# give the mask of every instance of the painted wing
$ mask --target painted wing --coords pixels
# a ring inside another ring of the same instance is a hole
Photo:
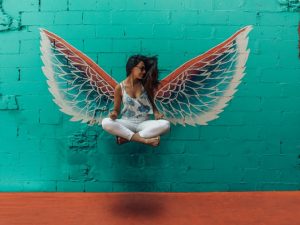
[[[117,84],[117,82],[112,78],[92,60],[87,56],[56,35],[46,30],[41,29],[41,57],[44,64],[42,68],[44,73],[48,79],[49,90],[52,94],[54,98],[54,102],[59,106],[61,111],[71,116],[72,116],[71,121],[91,122],[92,121],[100,123],[104,117],[107,117],[109,112],[113,106],[114,89]]]
[[[178,68],[161,81],[161,83],[156,92],[154,98],[155,104],[159,111],[163,113],[168,120],[175,124],[178,123],[183,125],[187,124],[192,125],[207,125],[207,122],[219,117],[218,115],[227,106],[227,102],[231,99],[236,91],[241,79],[244,75],[245,64],[247,60],[249,52],[247,48],[248,42],[248,33],[252,30],[252,26],[247,26],[240,30],[223,42],[205,53],[190,60]]]

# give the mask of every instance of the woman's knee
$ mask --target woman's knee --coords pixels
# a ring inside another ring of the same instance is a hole
[[[167,120],[161,120],[159,121],[162,129],[166,132],[170,130],[170,122]]]
[[[107,131],[108,131],[112,130],[113,122],[114,121],[109,118],[104,118],[102,121],[102,128]]]

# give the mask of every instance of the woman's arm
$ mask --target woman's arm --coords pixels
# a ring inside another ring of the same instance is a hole
[[[110,115],[110,118],[114,120],[115,119],[117,118],[120,112],[122,97],[122,93],[120,84],[119,84],[115,87],[114,98],[114,106],[113,110]]]

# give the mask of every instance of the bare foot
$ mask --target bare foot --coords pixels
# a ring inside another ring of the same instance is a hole
[[[122,144],[130,142],[126,139],[118,136],[116,136],[116,140],[117,144],[121,145]]]
[[[159,145],[160,141],[160,137],[158,136],[159,137],[145,139],[145,141],[146,139],[145,144],[155,147]]]

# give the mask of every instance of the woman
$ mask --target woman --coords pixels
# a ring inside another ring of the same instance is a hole
[[[163,114],[159,113],[154,104],[154,92],[159,83],[158,80],[157,57],[148,57],[140,55],[133,55],[128,60],[126,66],[127,78],[115,87],[114,104],[114,108],[109,117],[102,120],[102,125],[103,129],[112,134],[117,136],[117,143],[120,144],[130,141],[138,142],[153,146],[158,146],[160,142],[160,135],[165,133],[170,130],[170,125],[169,121],[163,119]],[[150,119],[150,114],[154,114],[155,121]],[[123,104],[123,108],[121,112],[121,101]],[[119,115],[121,115],[121,119],[117,119]]]

